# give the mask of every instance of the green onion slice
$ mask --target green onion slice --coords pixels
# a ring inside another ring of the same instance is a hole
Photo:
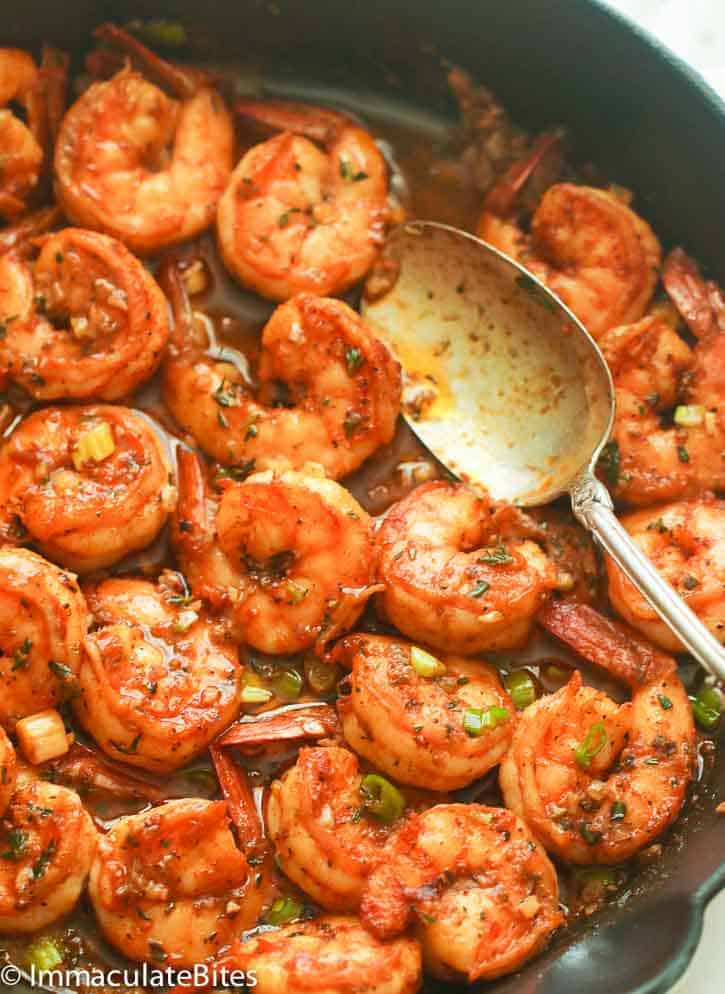
[[[703,687],[697,695],[691,700],[694,716],[697,723],[703,730],[710,731],[716,727],[721,717],[722,711],[722,698],[716,689],[712,687]]]
[[[410,652],[410,660],[413,667],[420,676],[430,678],[444,674],[446,671],[446,667],[440,660],[426,651],[416,646],[412,646]]]
[[[463,717],[463,726],[468,735],[475,737],[479,737],[487,731],[492,730],[510,719],[510,714],[508,709],[496,706],[492,706],[485,710],[474,708],[470,708],[465,711]]]
[[[532,675],[526,669],[516,670],[506,675],[504,682],[505,686],[508,691],[517,710],[522,710],[531,705],[537,699],[537,689]]]
[[[403,814],[406,804],[403,794],[387,779],[377,774],[367,774],[362,778],[359,790],[362,801],[362,805],[368,815],[385,824],[390,824],[396,820]]]
[[[586,736],[579,746],[574,750],[575,760],[579,766],[586,769],[590,766],[592,761],[602,750],[606,745],[608,741],[608,735],[605,727],[602,722],[595,722],[589,730]]]
[[[280,926],[291,921],[299,919],[303,913],[303,907],[301,903],[294,898],[289,896],[276,898],[265,916],[265,922],[270,925],[276,926]]]

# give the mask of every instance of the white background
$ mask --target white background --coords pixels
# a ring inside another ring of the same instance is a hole
[[[725,97],[725,0],[608,0],[609,4],[638,22],[699,71],[712,87]],[[670,994],[725,994],[725,891],[711,903],[707,912],[703,937],[690,967],[672,990]]]

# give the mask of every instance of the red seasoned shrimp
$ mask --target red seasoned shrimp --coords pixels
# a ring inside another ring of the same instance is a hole
[[[78,572],[87,572],[117,563],[124,556],[146,547],[159,533],[176,498],[170,464],[158,434],[144,415],[118,405],[47,407],[27,416],[0,447],[0,538],[13,545],[32,541],[49,557]]]
[[[380,863],[369,879],[363,898],[361,920],[379,938],[388,938],[405,930],[411,921],[422,948],[425,970],[444,980],[473,982],[492,979],[515,970],[543,948],[564,918],[559,908],[558,882],[555,871],[542,847],[538,845],[522,820],[511,811],[477,804],[442,804],[406,818],[384,846]]]
[[[179,454],[179,504],[172,526],[172,543],[194,594],[225,610],[238,637],[262,651],[274,654],[294,653],[309,648],[324,635],[353,626],[373,588],[374,552],[371,518],[342,486],[320,475],[283,469],[256,473],[236,485],[227,479],[225,491],[216,498],[207,493],[199,461],[193,453],[182,450]]]
[[[334,647],[331,659],[351,668],[350,677],[341,683],[338,704],[344,738],[354,750],[399,782],[439,791],[457,790],[481,777],[501,760],[509,745],[514,725],[514,708],[493,666],[448,655],[438,660],[424,650],[399,639],[374,635],[352,634]]]
[[[379,850],[390,830],[389,826],[364,815],[362,777],[356,757],[346,749],[331,746],[316,748],[301,748],[295,765],[271,784],[267,809],[268,834],[274,844],[278,864],[286,875],[325,909],[332,911],[355,911],[359,905],[366,881],[379,855]]]
[[[420,947],[414,939],[403,937],[390,941],[381,941],[369,933],[355,918],[333,915],[326,915],[315,919],[298,922],[273,930],[266,929],[235,944],[218,964],[232,970],[254,971],[256,994],[336,994],[414,994],[419,990],[422,979]]]
[[[3,545],[0,549],[0,719],[0,725],[12,731],[17,721],[29,715],[52,708],[75,693],[82,646],[87,630],[87,605],[74,577],[30,550]]]
[[[604,476],[617,498],[630,504],[645,506],[686,497],[697,497],[705,490],[725,491],[725,294],[716,284],[703,279],[695,263],[680,249],[672,250],[665,262],[663,276],[665,288],[698,342],[693,349],[681,338],[664,313],[652,315],[635,324],[611,329],[600,341],[616,385],[617,414]],[[674,407],[674,421],[663,425],[662,420]]]
[[[6,330],[0,342],[0,369],[33,396],[43,400],[68,399],[114,401],[126,396],[154,373],[169,335],[168,309],[164,295],[149,272],[119,241],[95,232],[67,228],[44,238],[38,258],[33,263],[17,253],[0,254],[0,325]]]
[[[121,241],[137,254],[147,254],[195,236],[212,224],[218,201],[227,183],[233,164],[234,133],[230,114],[217,91],[164,63],[118,29],[106,26],[98,29],[98,37],[130,50],[144,62],[146,68],[170,83],[180,99],[171,98],[139,72],[126,66],[109,80],[93,83],[69,109],[62,122],[55,150],[56,194],[67,216],[78,225],[105,232]]]
[[[634,636],[628,629],[599,615],[593,608],[574,602],[552,601],[539,616],[547,629],[632,689],[631,701],[620,705],[595,688],[583,686],[578,671],[564,688],[540,699],[521,713],[509,752],[501,765],[500,780],[506,805],[522,817],[546,848],[569,861],[580,864],[622,862],[652,842],[678,817],[693,770],[695,737],[691,705],[678,675],[675,661]]]
[[[339,294],[363,278],[372,265],[383,239],[388,215],[388,175],[384,158],[370,135],[344,115],[334,111],[294,103],[242,101],[236,104],[237,112],[283,133],[250,149],[240,161],[219,204],[217,219],[218,242],[225,265],[242,283],[268,298],[284,301],[303,291],[322,295]]]
[[[142,579],[107,579],[89,592],[89,605],[100,627],[87,638],[78,676],[80,695],[73,701],[76,713],[83,726],[110,757],[154,772],[168,773],[188,763],[234,720],[240,708],[241,671],[235,646],[202,615],[200,602],[191,603],[169,576],[159,586]]]
[[[179,424],[191,433],[205,451],[224,464],[244,465],[251,462],[261,470],[283,459],[299,470],[307,462],[317,462],[336,480],[358,468],[377,448],[393,440],[400,402],[400,368],[384,344],[378,340],[359,315],[341,301],[301,294],[278,308],[264,327],[258,377],[260,389],[255,398],[235,365],[210,357],[188,339],[180,347],[174,346],[164,368],[164,399]],[[177,327],[185,321],[190,326],[188,312],[178,284],[178,274],[171,275],[172,297],[176,301]]]
[[[639,510],[622,517],[620,521],[637,545],[721,643],[725,643],[725,500],[701,498]],[[608,590],[612,605],[620,616],[657,645],[669,652],[684,652],[682,644],[611,559],[607,558]]]
[[[536,167],[553,136],[544,136],[533,148],[526,161],[515,164],[487,195],[477,229],[477,235],[522,264],[540,279],[570,307],[594,338],[598,339],[608,328],[638,320],[645,314],[656,285],[661,257],[660,246],[650,226],[614,192],[570,183],[556,183],[545,192],[534,212],[529,233],[523,231],[517,214],[516,201],[522,185]]]
[[[14,748],[4,729],[0,728],[0,819],[4,814],[9,804],[15,788],[17,762]]]
[[[476,495],[464,485],[435,481],[421,485],[391,508],[377,534],[378,559],[377,578],[385,586],[377,601],[384,614],[402,633],[442,650],[470,655],[489,649],[510,648],[524,643],[545,594],[557,584],[556,569],[535,541],[506,534],[506,521],[497,515],[489,497]]]
[[[24,212],[26,199],[38,182],[43,162],[43,149],[28,124],[3,105],[16,101],[27,110],[29,97],[37,81],[37,68],[30,54],[18,49],[0,48],[0,134],[2,138],[2,169],[0,173],[0,216],[12,218]]]
[[[71,911],[83,890],[96,849],[97,834],[90,816],[85,810],[77,794],[63,787],[39,781],[17,788],[0,824],[0,932],[7,934],[30,933],[38,931]]]
[[[148,811],[116,820],[108,834],[99,840],[99,848],[90,871],[89,896],[104,938],[127,957],[175,968],[192,966],[211,957],[254,924],[261,909],[244,854],[237,847],[229,825],[226,802],[186,798],[169,802]]]

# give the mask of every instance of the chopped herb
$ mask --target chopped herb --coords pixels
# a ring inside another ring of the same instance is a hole
[[[647,526],[647,530],[654,530],[661,534],[667,533],[668,529],[664,522],[662,516],[653,522],[650,522]]]
[[[361,427],[364,423],[364,419],[363,415],[356,411],[352,410],[347,412],[343,427],[345,434],[348,439],[352,437]]]
[[[681,463],[689,463],[690,459],[689,453],[685,446],[678,446],[677,449],[678,458]]]
[[[697,578],[689,574],[683,581],[683,586],[688,590],[692,590],[699,586],[699,582]]]
[[[33,642],[29,639],[26,638],[21,645],[13,653],[13,661],[11,669],[13,671],[26,668],[28,664],[29,656],[33,646]]]
[[[26,853],[28,838],[28,833],[20,829],[15,828],[7,832],[6,840],[9,847],[0,854],[0,857],[6,860],[18,860]]]
[[[340,174],[343,179],[354,182],[358,182],[368,178],[368,174],[363,171],[354,172],[348,160],[342,158],[339,160]]]
[[[486,580],[481,580],[476,583],[472,589],[467,592],[468,597],[478,598],[485,594],[490,589],[490,585]]]
[[[610,811],[610,819],[613,821],[622,820],[626,816],[627,810],[626,804],[621,801],[616,801],[612,803]]]
[[[662,694],[658,694],[658,699],[659,703],[663,710],[670,710],[673,706],[671,699],[666,696]]]
[[[32,871],[34,880],[40,879],[44,876],[57,848],[57,840],[52,840],[41,853],[38,859],[33,866]]]
[[[363,364],[365,360],[362,352],[358,347],[350,346],[345,353],[345,358],[348,374],[351,375],[355,373]]]
[[[514,559],[508,552],[504,545],[499,545],[494,548],[483,553],[477,560],[479,563],[493,565],[501,565],[511,563]]]
[[[590,829],[588,825],[582,822],[578,826],[579,833],[587,844],[594,845],[601,841],[602,837],[602,832],[600,831]]]
[[[254,423],[250,423],[247,427],[244,438],[245,441],[248,441],[258,436],[258,426]]]
[[[598,461],[598,469],[604,477],[606,482],[612,487],[616,487],[619,482],[620,476],[620,452],[618,443],[615,441],[610,441],[603,448]]]
[[[233,407],[238,406],[238,400],[234,391],[234,385],[229,383],[224,379],[221,384],[214,393],[213,396],[218,405],[225,407]]]
[[[56,252],[55,256],[55,260],[58,265],[59,263],[59,265],[63,263],[63,256],[61,252]]]

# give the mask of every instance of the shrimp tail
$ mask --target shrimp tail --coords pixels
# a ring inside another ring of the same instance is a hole
[[[697,265],[679,246],[670,252],[665,261],[663,269],[663,284],[669,296],[689,328],[699,339],[711,333],[725,333],[725,293],[715,282],[704,279]]]
[[[304,136],[322,145],[327,145],[333,142],[342,128],[351,123],[350,119],[340,112],[327,108],[321,108],[298,102],[239,100],[234,105],[235,112],[240,116],[254,121],[274,131],[287,132]]]
[[[338,735],[339,725],[335,709],[326,703],[298,709],[287,709],[268,716],[260,715],[253,721],[238,721],[227,730],[216,742],[219,747],[235,746],[246,752],[256,752],[260,747],[284,741],[316,740]]]
[[[219,783],[226,802],[230,818],[246,848],[254,848],[263,842],[263,833],[247,774],[217,745],[211,745],[210,752]]]
[[[572,647],[579,655],[610,673],[614,677],[633,689],[643,686],[662,676],[670,674],[676,665],[672,657],[658,651],[649,643],[642,639],[628,626],[605,617],[590,606],[572,599],[549,601],[539,613],[538,620],[549,632]]]
[[[152,804],[161,803],[165,798],[160,782],[152,778],[129,773],[76,741],[67,754],[58,759],[48,762],[43,768],[44,772],[51,774],[59,783],[76,788],[90,788],[108,793],[117,798],[137,800],[144,800]]]
[[[158,272],[157,280],[169,301],[174,321],[174,329],[170,343],[180,352],[192,344],[193,314],[189,296],[178,266],[174,259],[168,258],[162,262]]]
[[[484,201],[484,211],[503,217],[510,215],[516,201],[527,182],[549,157],[554,156],[559,160],[563,157],[564,133],[562,128],[543,133],[538,137],[525,157],[513,163],[489,191]]]
[[[363,896],[360,911],[361,920],[367,929],[379,939],[390,939],[406,930],[411,917],[411,904],[394,866],[381,863],[375,870],[371,876]]]
[[[134,36],[124,29],[112,23],[106,23],[99,26],[94,33],[95,38],[112,48],[120,49],[122,53],[126,53],[140,63],[146,71],[168,87],[179,99],[189,99],[206,83],[212,82],[210,74],[177,65],[162,58],[152,51]]]
[[[17,222],[3,228],[0,232],[0,255],[13,250],[24,252],[29,250],[32,246],[31,240],[55,227],[60,221],[62,216],[61,209],[57,206],[43,208],[27,215]]]

